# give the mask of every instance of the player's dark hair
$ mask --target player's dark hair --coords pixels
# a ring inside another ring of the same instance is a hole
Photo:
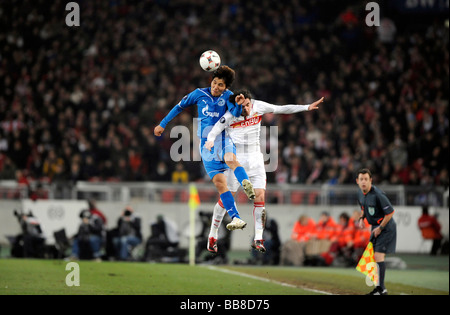
[[[214,71],[212,75],[212,79],[216,78],[223,79],[225,83],[227,88],[230,88],[234,82],[235,78],[235,71],[229,67],[227,66],[221,66],[216,70]]]
[[[253,97],[253,96],[249,90],[245,89],[240,89],[242,90],[235,91],[234,94],[229,96],[229,101],[234,104],[235,102],[235,97],[240,94],[241,94],[247,99],[252,99]]]
[[[357,176],[358,178],[359,174],[368,174],[370,178],[372,178],[372,174],[370,170],[367,168],[363,168],[359,170],[358,171]]]

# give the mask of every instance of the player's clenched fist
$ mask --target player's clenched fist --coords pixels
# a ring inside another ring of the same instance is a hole
[[[237,105],[242,105],[244,103],[245,99],[245,98],[243,94],[240,94],[235,97],[235,101]]]
[[[159,125],[155,127],[154,131],[154,135],[159,137],[160,136],[161,136],[165,128],[164,128]]]

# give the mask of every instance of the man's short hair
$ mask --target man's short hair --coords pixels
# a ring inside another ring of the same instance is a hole
[[[363,168],[359,170],[358,171],[357,176],[358,178],[359,174],[368,174],[370,178],[372,178],[372,174],[370,170],[367,168]]]

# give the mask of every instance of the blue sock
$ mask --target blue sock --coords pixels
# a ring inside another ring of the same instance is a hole
[[[239,218],[240,219],[239,213],[236,206],[234,198],[230,191],[228,191],[226,192],[221,194],[220,197],[222,201],[222,203],[224,207],[232,219],[235,217]]]
[[[246,179],[248,180],[249,178],[245,170],[241,165],[234,170],[234,173],[237,179],[242,186],[242,180]]]

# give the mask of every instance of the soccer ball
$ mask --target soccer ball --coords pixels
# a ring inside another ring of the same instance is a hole
[[[199,60],[200,66],[201,66],[203,70],[208,71],[210,72],[215,70],[220,66],[221,62],[221,61],[220,57],[218,53],[212,50],[208,50],[203,53],[202,54]]]

